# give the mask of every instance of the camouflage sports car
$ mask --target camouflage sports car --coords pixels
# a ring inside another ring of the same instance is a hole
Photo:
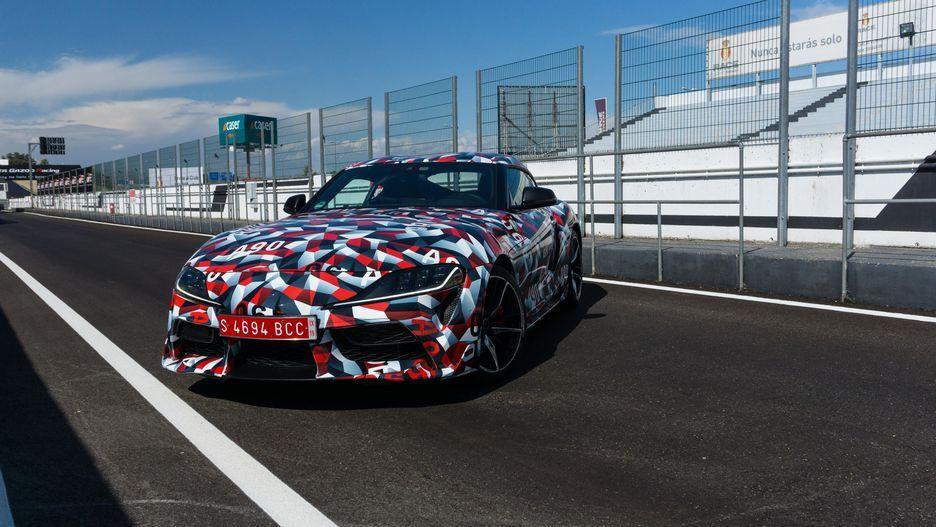
[[[285,204],[286,219],[221,233],[204,244],[183,266],[174,287],[162,365],[171,371],[226,378],[275,379],[366,379],[411,380],[453,377],[474,371],[496,376],[511,367],[521,350],[525,332],[556,307],[577,305],[582,285],[581,229],[574,212],[550,190],[537,185],[524,164],[507,155],[462,153],[422,158],[383,157],[344,168],[307,201],[304,193],[290,197]]]

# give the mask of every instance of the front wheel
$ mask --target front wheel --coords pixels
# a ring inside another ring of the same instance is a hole
[[[561,304],[561,308],[570,310],[577,307],[581,299],[583,280],[582,245],[580,236],[573,231],[571,242],[569,263],[565,266],[566,280],[566,289]]]
[[[519,353],[525,332],[525,314],[515,279],[510,272],[500,267],[494,267],[489,278],[484,298],[478,343],[479,350],[478,367],[481,371],[489,375],[499,375],[511,367]]]

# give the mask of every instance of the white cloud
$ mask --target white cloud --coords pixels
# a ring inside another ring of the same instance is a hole
[[[50,113],[47,117],[33,119],[13,120],[0,118],[0,152],[23,151],[26,143],[39,135],[66,136],[69,154],[64,158],[53,158],[49,161],[87,164],[108,160],[117,155],[129,155],[207,136],[217,133],[217,118],[224,114],[245,113],[285,117],[299,114],[309,110],[292,108],[282,102],[241,99],[220,102],[199,100],[180,97],[131,100],[114,100],[90,102],[67,107]]]
[[[126,58],[86,59],[63,57],[54,62],[51,68],[35,71],[0,68],[0,105],[25,104],[40,106],[52,106],[63,101],[104,97],[127,93],[224,81],[245,76],[245,74],[205,59],[194,57],[164,57],[135,61]]]
[[[796,7],[792,9],[791,18],[794,20],[813,18],[847,10],[847,4],[841,1],[829,0],[815,0],[813,3]]]

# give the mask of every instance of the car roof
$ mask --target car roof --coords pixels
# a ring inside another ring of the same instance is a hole
[[[471,152],[459,152],[455,153],[440,154],[428,156],[384,156],[365,161],[354,163],[346,168],[350,169],[374,165],[393,164],[423,163],[446,162],[482,163],[487,164],[494,163],[520,166],[525,167],[525,164],[513,156],[497,153]]]

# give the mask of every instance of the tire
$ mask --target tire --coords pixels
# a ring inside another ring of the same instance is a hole
[[[491,378],[503,376],[515,364],[523,346],[526,327],[525,312],[516,279],[511,272],[501,267],[494,266],[487,284],[482,303],[482,312],[478,343],[479,348],[477,366],[484,377]]]
[[[571,244],[572,244],[570,258],[569,262],[564,266],[563,271],[567,277],[566,287],[560,305],[561,309],[566,310],[573,310],[577,308],[580,302],[582,290],[582,244],[581,237],[578,233],[573,232]]]

